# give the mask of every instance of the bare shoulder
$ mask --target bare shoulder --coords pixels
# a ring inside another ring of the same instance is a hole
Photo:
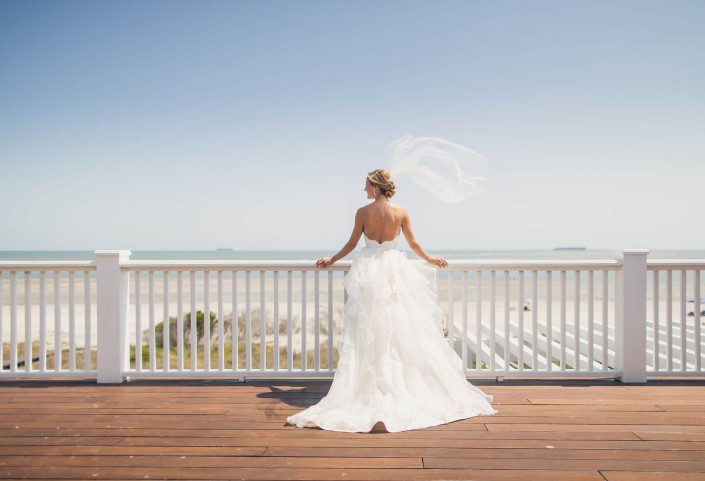
[[[406,218],[410,215],[407,209],[403,207],[397,205],[393,205],[394,210],[396,215],[400,216],[401,217]]]

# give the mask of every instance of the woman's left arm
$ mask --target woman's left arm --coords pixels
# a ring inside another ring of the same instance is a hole
[[[325,268],[343,258],[355,249],[363,232],[363,219],[362,208],[357,211],[355,218],[355,223],[353,231],[348,241],[338,253],[331,257],[325,257],[320,259],[316,262],[316,266]]]

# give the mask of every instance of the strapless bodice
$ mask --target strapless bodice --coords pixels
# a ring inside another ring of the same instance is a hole
[[[399,239],[399,235],[391,240],[384,241],[381,243],[376,240],[368,238],[363,231],[363,235],[365,240],[365,247],[377,247],[396,248]]]

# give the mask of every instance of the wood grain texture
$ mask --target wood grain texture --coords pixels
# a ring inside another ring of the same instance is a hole
[[[298,428],[285,424],[286,417],[319,401],[330,388],[330,381],[250,381],[242,384],[231,380],[132,381],[121,385],[98,385],[89,381],[22,381],[0,382],[0,479],[127,479],[376,480],[451,480],[525,481],[531,479],[570,481],[691,481],[705,479],[705,380],[651,381],[647,384],[631,385],[608,380],[556,380],[478,381],[472,383],[494,396],[497,415],[471,418],[436,427],[399,433],[344,433]]]

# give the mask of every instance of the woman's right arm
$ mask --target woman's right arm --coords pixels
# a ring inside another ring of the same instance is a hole
[[[354,250],[358,243],[363,231],[363,220],[362,209],[359,209],[356,214],[354,228],[349,240],[338,253],[331,257],[325,257],[320,259],[316,262],[316,266],[324,268],[336,262],[344,257]]]
[[[402,230],[409,246],[415,254],[416,254],[424,260],[430,263],[442,268],[448,265],[447,261],[441,257],[431,256],[427,253],[425,251],[417,241],[413,232],[411,225],[410,216],[408,211],[404,210],[404,214],[402,224]]]

